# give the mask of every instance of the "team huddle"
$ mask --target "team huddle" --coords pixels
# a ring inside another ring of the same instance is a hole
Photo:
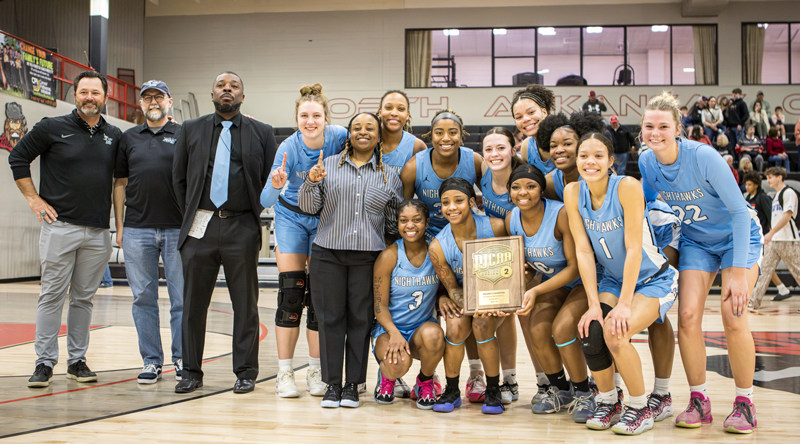
[[[373,395],[378,404],[390,404],[398,397],[415,399],[417,408],[447,413],[462,406],[460,372],[465,353],[471,370],[464,391],[469,402],[482,403],[483,414],[500,414],[520,396],[516,379],[517,319],[536,371],[538,390],[532,401],[533,414],[567,413],[591,429],[630,435],[643,433],[675,413],[669,388],[675,347],[674,330],[666,313],[680,296],[678,342],[691,392],[688,407],[674,419],[678,427],[695,428],[713,421],[706,384],[702,313],[707,296],[718,271],[722,279],[721,311],[735,383],[735,402],[722,427],[731,433],[751,433],[757,424],[753,400],[754,346],[747,319],[747,304],[759,274],[763,243],[758,217],[744,200],[726,162],[712,147],[681,137],[680,106],[669,92],[650,99],[642,118],[641,140],[648,148],[639,158],[642,181],[614,173],[614,150],[601,116],[593,113],[556,114],[553,92],[533,84],[513,94],[512,111],[517,129],[526,136],[517,155],[515,136],[504,126],[487,131],[482,143],[483,156],[462,146],[467,134],[461,117],[453,110],[438,111],[430,123],[430,147],[411,133],[408,97],[401,90],[384,93],[377,113],[357,113],[346,128],[328,124],[328,103],[319,84],[303,88],[295,106],[298,131],[280,145],[260,204],[274,207],[279,290],[276,318],[279,364],[276,392],[280,397],[298,397],[291,364],[304,306],[307,310],[307,337],[312,361],[306,386],[313,396],[322,396],[321,407],[358,407],[366,376],[370,337],[380,369]],[[463,244],[467,240],[523,235],[526,260],[523,306],[514,312],[488,311],[464,313]],[[647,328],[656,381],[651,393],[645,387],[641,359],[630,338]],[[412,389],[402,380],[416,358],[421,364]],[[434,369],[444,360],[444,388]],[[623,404],[622,381],[628,389],[628,405]]]

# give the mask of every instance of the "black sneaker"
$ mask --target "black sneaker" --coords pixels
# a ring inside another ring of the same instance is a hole
[[[453,386],[447,385],[445,390],[433,406],[433,410],[437,412],[443,412],[447,413],[452,412],[456,408],[461,406],[461,400],[460,391],[457,386]]]
[[[326,388],[326,392],[321,402],[321,407],[326,408],[337,408],[340,406],[342,390],[340,384],[328,384]]]
[[[96,382],[98,378],[96,374],[90,370],[84,361],[78,361],[73,364],[68,366],[66,375],[67,379],[73,379],[79,382]]]
[[[48,387],[52,378],[53,374],[53,369],[43,363],[37,365],[33,374],[30,378],[28,382],[28,387]]]
[[[484,403],[482,407],[482,413],[487,414],[500,414],[504,412],[504,407],[500,387],[496,385],[487,385]]]
[[[793,295],[792,293],[788,293],[786,294],[779,294],[772,298],[772,301],[783,301],[788,299],[792,297]]]
[[[360,405],[358,393],[359,391],[357,385],[354,383],[348,383],[344,386],[341,395],[340,407],[356,408]]]

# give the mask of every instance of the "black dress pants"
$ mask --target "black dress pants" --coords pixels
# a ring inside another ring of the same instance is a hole
[[[381,251],[360,251],[327,249],[313,244],[309,272],[313,305],[318,319],[322,376],[323,381],[328,384],[342,384],[342,365],[346,363],[345,382],[358,384],[366,382],[366,377],[369,349],[369,337],[374,317],[372,284],[374,263]]]
[[[184,275],[184,301],[182,327],[183,378],[202,379],[203,373],[201,369],[206,330],[207,313],[221,264],[224,268],[224,272],[233,310],[233,371],[239,379],[256,379],[258,372],[258,345],[259,333],[257,264],[260,245],[260,228],[252,216],[247,213],[239,216],[222,219],[215,214],[210,221],[202,239],[187,237],[180,250]]]

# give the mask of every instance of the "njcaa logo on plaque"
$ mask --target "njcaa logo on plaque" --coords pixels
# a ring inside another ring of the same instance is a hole
[[[513,273],[511,266],[513,262],[513,254],[511,248],[506,245],[493,245],[484,248],[472,254],[473,266],[472,270],[474,275],[479,279],[485,280],[495,284],[501,280],[511,277]]]

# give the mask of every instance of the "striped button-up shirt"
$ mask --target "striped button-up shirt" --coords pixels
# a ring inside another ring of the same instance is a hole
[[[403,200],[402,183],[396,173],[384,164],[386,181],[384,184],[384,173],[377,169],[375,157],[360,167],[356,167],[347,153],[344,162],[339,168],[340,156],[330,156],[323,163],[327,176],[321,181],[315,184],[306,178],[299,191],[298,198],[299,208],[308,213],[315,213],[321,209],[320,219],[314,243],[324,248],[340,250],[377,251],[385,249],[384,233],[397,234],[397,206]]]

